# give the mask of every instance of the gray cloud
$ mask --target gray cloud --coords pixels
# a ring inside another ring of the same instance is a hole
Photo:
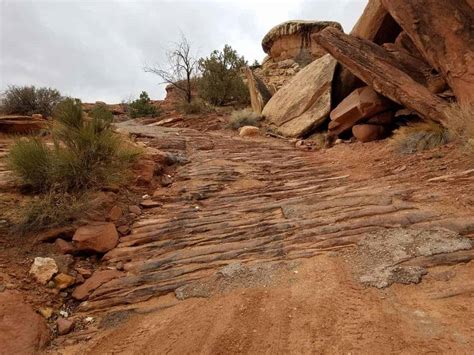
[[[137,96],[143,90],[149,91],[151,98],[163,98],[164,90],[157,77],[142,71],[143,65],[163,62],[166,49],[184,33],[200,56],[208,55],[211,50],[222,48],[226,42],[251,61],[265,57],[259,43],[267,31],[276,24],[291,19],[335,20],[341,22],[346,31],[350,30],[363,10],[366,0],[248,1],[244,0],[224,1],[169,1],[55,0],[28,0],[0,0],[0,91],[10,84],[48,86],[57,88],[67,95],[79,97],[85,101],[97,101],[118,102],[131,96]]]

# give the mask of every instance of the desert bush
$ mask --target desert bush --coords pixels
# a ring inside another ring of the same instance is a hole
[[[30,115],[35,113],[39,113],[46,117],[51,116],[52,113],[55,107],[62,99],[61,95],[58,90],[44,87],[40,88],[36,88],[35,86],[9,86],[2,95],[1,111],[5,114],[13,114]]]
[[[159,116],[160,113],[157,107],[153,106],[149,97],[147,93],[144,90],[140,95],[139,99],[132,102],[128,105],[129,113],[132,118],[145,117],[154,117]]]
[[[139,156],[139,151],[125,144],[120,136],[113,132],[110,125],[111,121],[110,116],[103,109],[91,110],[89,119],[85,119],[81,106],[80,100],[66,99],[58,105],[53,114],[54,121],[53,132],[54,145],[50,148],[37,139],[23,140],[17,141],[13,146],[9,155],[9,165],[25,185],[30,185],[35,191],[70,191],[98,187],[102,185],[119,182],[124,178],[124,171]]]
[[[239,56],[236,51],[232,49],[229,45],[225,45],[222,51],[213,51],[210,56],[199,60],[199,65],[202,75],[198,82],[198,88],[199,96],[213,105],[220,106],[231,102],[235,102],[245,104],[249,102],[249,94],[248,89],[243,81],[241,74],[241,69],[247,65],[247,63],[243,56]]]
[[[242,110],[237,110],[232,112],[230,121],[228,126],[235,131],[244,126],[251,126],[260,127],[261,123],[261,117],[250,109],[244,109]]]
[[[189,104],[187,101],[183,101],[178,104],[178,110],[186,114],[200,114],[207,113],[211,111],[212,111],[212,107],[204,102],[203,100],[197,99],[193,99]]]
[[[65,226],[70,224],[84,215],[84,211],[88,209],[87,199],[85,195],[81,195],[64,193],[48,192],[29,202],[26,207],[21,209],[21,215],[19,220],[15,227],[15,232],[23,234],[39,231],[45,229]]]
[[[416,152],[434,148],[447,143],[452,139],[452,135],[449,130],[437,123],[432,121],[427,121],[425,122],[419,122],[411,123],[396,130],[392,138],[392,144],[395,150],[404,154],[410,154]]]

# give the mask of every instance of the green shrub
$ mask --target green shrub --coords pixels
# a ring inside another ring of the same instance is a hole
[[[424,122],[418,122],[409,124],[396,130],[392,138],[392,144],[396,151],[405,154],[409,154],[437,147],[446,144],[452,139],[452,135],[449,130],[437,123],[432,121],[428,121]]]
[[[213,105],[219,106],[233,102],[244,104],[249,103],[249,94],[248,89],[243,81],[241,71],[247,64],[243,56],[241,58],[229,45],[225,45],[223,51],[213,51],[208,58],[200,58],[199,65],[202,75],[198,82],[198,88],[199,96]]]
[[[62,98],[58,90],[44,87],[40,88],[37,88],[33,86],[9,86],[2,96],[1,111],[5,114],[10,114],[31,115],[37,113],[39,113],[46,117],[51,116],[52,113],[55,107],[62,99]]]
[[[149,97],[147,93],[144,90],[140,95],[139,99],[132,102],[128,105],[129,113],[132,118],[145,117],[154,117],[159,116],[160,113],[157,107],[153,106]]]
[[[14,144],[9,155],[9,163],[12,169],[23,182],[37,191],[70,191],[98,187],[112,183],[120,182],[124,177],[124,170],[137,158],[139,151],[126,145],[123,141],[122,137],[113,132],[110,125],[111,121],[110,116],[102,109],[92,110],[90,113],[91,119],[85,119],[81,106],[80,100],[66,99],[58,105],[53,114],[54,121],[53,130],[54,147],[50,148],[37,139],[21,140]]]
[[[211,111],[211,107],[209,107],[206,103],[201,100],[197,99],[193,99],[190,104],[186,101],[184,101],[180,102],[178,106],[178,110],[186,114],[200,114],[207,113]]]
[[[238,130],[240,128],[244,126],[251,126],[260,127],[261,123],[261,117],[250,109],[245,109],[241,110],[237,110],[232,112],[230,121],[228,127],[234,130]]]

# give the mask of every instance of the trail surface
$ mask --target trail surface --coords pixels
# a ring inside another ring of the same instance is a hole
[[[472,176],[428,182],[430,178],[457,172],[456,160],[449,157],[450,150],[442,157],[420,163],[414,160],[398,161],[390,155],[375,157],[381,145],[365,145],[354,152],[343,146],[320,152],[301,151],[284,141],[264,138],[244,139],[220,133],[204,133],[189,129],[175,129],[123,123],[120,128],[135,134],[148,146],[174,153],[187,162],[178,168],[171,187],[157,190],[153,199],[163,205],[148,210],[134,226],[132,234],[121,239],[119,246],[103,257],[111,265],[122,262],[125,270],[123,276],[101,285],[79,309],[85,313],[100,315],[102,322],[91,332],[73,334],[70,339],[82,342],[58,350],[67,353],[129,353],[144,354],[167,353],[412,353],[447,352],[470,353],[474,347],[473,264],[473,249],[438,250],[431,255],[410,254],[400,264],[428,268],[429,272],[419,285],[395,285],[385,289],[368,288],[360,283],[353,255],[358,243],[374,231],[409,228],[425,230],[444,228],[472,239],[474,227]],[[175,290],[183,301],[178,301],[173,294]]]

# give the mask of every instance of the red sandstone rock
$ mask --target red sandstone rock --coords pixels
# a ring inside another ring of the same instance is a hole
[[[120,277],[123,273],[119,271],[115,270],[106,270],[104,271],[95,271],[90,278],[88,278],[85,282],[75,289],[73,293],[72,292],[72,297],[78,300],[84,300],[88,298],[92,293],[96,289],[103,284],[107,283],[113,279]]]
[[[115,225],[112,223],[97,223],[79,227],[76,231],[73,237],[73,246],[79,251],[91,252],[104,253],[114,248],[118,242],[118,234]]]
[[[74,253],[75,249],[73,245],[71,243],[60,238],[58,238],[57,240],[56,238],[55,245],[56,247],[61,254],[70,254]]]
[[[371,88],[367,86],[365,86],[354,91],[335,108],[330,114],[331,121],[329,125],[329,132],[331,136],[336,136],[349,129],[357,123],[366,118],[371,117],[390,108],[392,105],[390,101],[379,95]]]
[[[359,141],[364,142],[368,142],[385,138],[387,133],[387,128],[383,126],[370,124],[360,124],[352,127],[353,134]]]
[[[25,303],[20,295],[10,291],[0,292],[0,354],[35,354],[41,351],[47,344],[50,337],[48,328],[45,320],[33,310],[29,304]]]
[[[71,320],[70,320],[63,318],[58,318],[57,323],[57,330],[59,335],[63,335],[67,334],[71,332],[74,326],[74,322]]]
[[[384,125],[386,126],[392,124],[394,120],[395,114],[393,111],[386,111],[381,113],[380,113],[373,116],[365,122],[369,124]]]

